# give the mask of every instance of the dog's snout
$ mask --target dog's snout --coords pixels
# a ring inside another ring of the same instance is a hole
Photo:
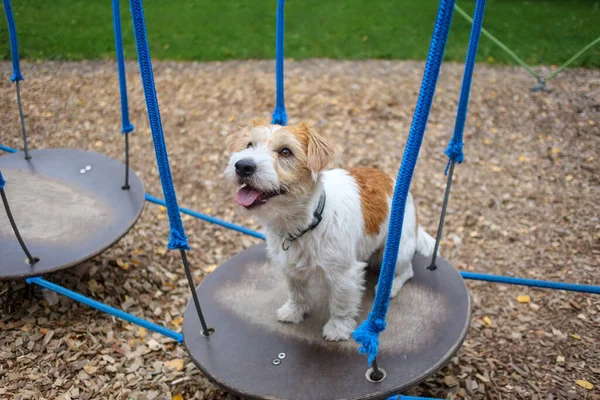
[[[237,161],[235,165],[236,174],[240,177],[244,178],[249,177],[255,173],[256,169],[256,163],[250,158],[244,158],[244,159]]]

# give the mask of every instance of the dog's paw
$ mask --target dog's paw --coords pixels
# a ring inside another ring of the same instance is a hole
[[[323,336],[325,340],[332,341],[341,341],[350,339],[352,333],[355,328],[356,324],[353,318],[338,318],[332,317],[326,324],[323,329]]]
[[[293,323],[297,323],[301,322],[304,318],[305,310],[297,305],[289,301],[287,301],[284,305],[277,310],[277,317],[278,321],[282,322]]]

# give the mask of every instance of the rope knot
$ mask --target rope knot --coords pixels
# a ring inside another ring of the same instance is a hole
[[[6,183],[5,179],[3,177],[1,171],[0,173],[0,189],[1,191],[4,187]]]
[[[10,81],[11,79],[11,83],[13,83],[17,81],[23,81],[24,79],[20,71],[17,71],[11,76]]]
[[[287,114],[285,108],[281,107],[277,107],[274,111],[272,115],[272,124],[280,125],[285,126],[287,123]]]
[[[177,249],[184,250],[190,250],[187,239],[186,235],[175,229],[171,229],[170,231],[168,247],[169,250]]]
[[[354,331],[353,336],[356,342],[360,344],[359,353],[362,354],[368,355],[368,361],[371,365],[377,353],[379,341],[378,337],[380,332],[384,331],[386,328],[386,323],[385,319],[379,318],[372,318],[371,314],[367,320],[366,320]]]
[[[130,123],[125,125],[122,128],[122,134],[127,134],[133,132],[134,128],[133,124]]]

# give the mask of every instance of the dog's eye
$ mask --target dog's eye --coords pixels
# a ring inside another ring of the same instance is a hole
[[[287,157],[292,155],[292,153],[288,148],[284,148],[278,153],[282,156]]]
[[[249,144],[248,142],[247,148],[253,147],[253,143],[251,141]]]

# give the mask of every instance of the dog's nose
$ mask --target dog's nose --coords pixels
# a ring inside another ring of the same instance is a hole
[[[245,158],[235,163],[235,169],[238,176],[243,178],[248,177],[254,174],[256,170],[256,165],[254,161],[250,158]]]

